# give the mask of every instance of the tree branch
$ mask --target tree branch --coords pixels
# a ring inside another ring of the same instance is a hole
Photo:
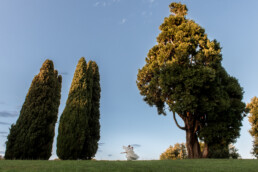
[[[186,130],[186,127],[181,127],[178,123],[175,116],[175,112],[173,110],[173,117],[176,124],[178,128],[183,129],[181,130]]]

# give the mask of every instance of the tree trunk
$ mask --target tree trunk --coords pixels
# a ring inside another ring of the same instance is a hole
[[[186,130],[186,142],[188,154],[188,158],[193,159],[197,158],[201,158],[202,157],[201,154],[200,147],[196,133],[194,133],[194,132],[190,130]]]
[[[188,116],[185,121],[186,131],[186,143],[188,154],[188,158],[193,159],[200,158],[202,157],[200,149],[200,145],[199,144],[197,135],[195,131],[196,125],[195,127],[196,123],[195,120]]]
[[[185,117],[183,117],[183,115],[178,114],[183,120],[185,122],[185,126],[183,127],[180,126],[177,121],[175,116],[175,112],[173,112],[173,117],[176,124],[179,128],[186,131],[186,145],[188,153],[188,158],[193,159],[198,158],[202,158],[202,155],[200,150],[200,146],[198,140],[197,132],[199,128],[200,123],[194,119],[194,116],[189,114],[189,112],[187,112],[187,116]],[[207,148],[207,152],[208,154],[208,150]]]

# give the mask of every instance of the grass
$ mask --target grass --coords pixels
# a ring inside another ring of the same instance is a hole
[[[0,172],[18,172],[22,171],[35,172],[80,172],[88,171],[105,172],[111,171],[113,172],[120,171],[124,172],[129,171],[138,172],[136,171],[159,172],[167,171],[180,172],[214,172],[212,171],[221,172],[243,172],[258,172],[258,160],[243,160],[221,159],[198,159],[194,160],[169,160],[137,161],[84,161],[80,160],[76,161],[51,161],[33,160],[35,161],[27,160],[0,160]]]

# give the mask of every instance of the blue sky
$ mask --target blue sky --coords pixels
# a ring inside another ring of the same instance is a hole
[[[96,159],[119,160],[125,159],[125,155],[120,153],[123,145],[134,144],[136,153],[143,159],[159,159],[159,155],[176,142],[185,142],[185,133],[177,128],[170,113],[166,116],[159,116],[155,108],[147,105],[142,99],[136,85],[137,72],[145,63],[145,58],[148,52],[156,43],[156,38],[159,33],[159,26],[170,13],[168,6],[172,0],[72,0],[0,0],[0,77],[1,81],[0,88],[0,154],[4,155],[6,138],[8,134],[10,125],[16,122],[22,105],[33,78],[38,72],[43,62],[47,59],[53,60],[55,67],[63,77],[61,102],[59,110],[59,118],[64,108],[74,71],[79,58],[83,56],[88,60],[93,60],[98,63],[100,71],[102,92],[101,93],[101,136],[99,150],[96,155]],[[257,52],[258,42],[257,1],[253,0],[246,1],[242,0],[212,0],[208,1],[202,0],[186,0],[181,2],[186,4],[189,10],[187,17],[194,20],[204,28],[210,39],[217,39],[223,48],[223,65],[230,74],[238,79],[245,92],[244,97],[244,102],[249,102],[252,97],[258,95],[258,63]],[[241,131],[241,136],[235,144],[243,158],[253,158],[250,153],[252,146],[252,139],[248,131],[251,125],[245,117]],[[53,152],[52,159],[56,157],[56,140],[53,144]],[[57,134],[58,122],[55,129]]]

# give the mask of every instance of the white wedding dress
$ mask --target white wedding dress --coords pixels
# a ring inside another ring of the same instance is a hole
[[[123,146],[123,148],[125,151],[127,160],[136,160],[140,157],[139,156],[135,154],[132,147],[129,147]]]

